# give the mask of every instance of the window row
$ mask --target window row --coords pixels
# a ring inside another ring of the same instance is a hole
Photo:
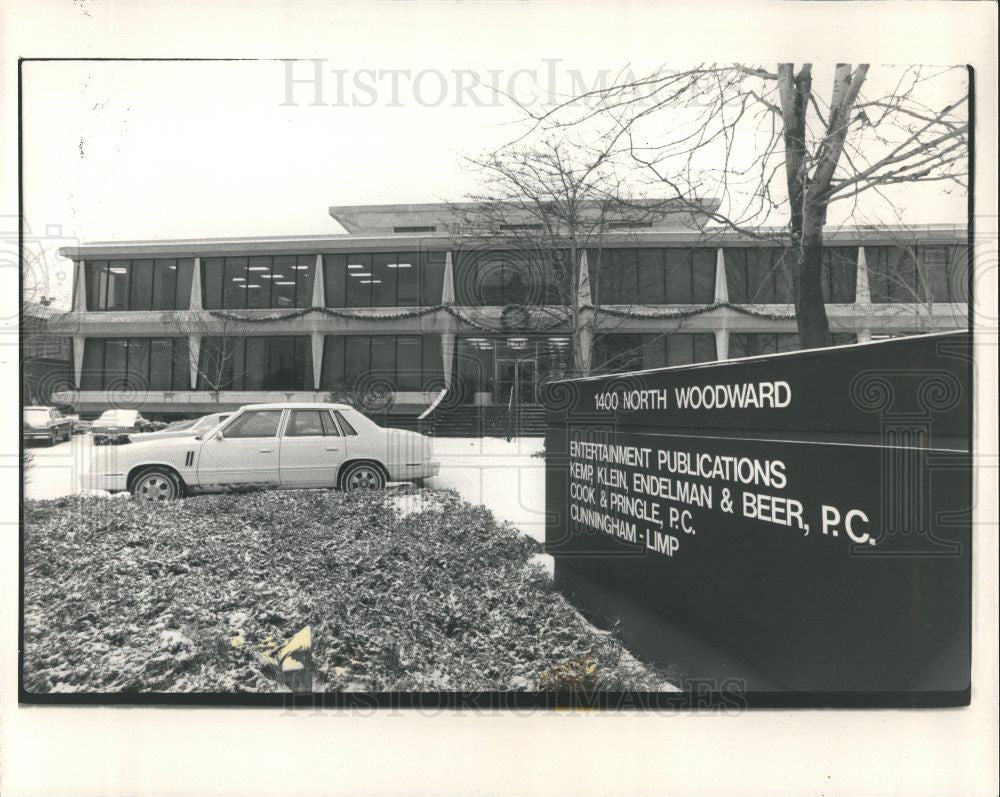
[[[792,303],[794,299],[792,276],[796,255],[794,250],[769,247],[754,248],[726,248],[725,263],[729,301],[737,304],[748,303]],[[858,247],[826,247],[823,252],[821,271],[821,281],[824,303],[854,303],[856,293],[857,259]]]
[[[441,343],[440,335],[408,336],[375,335],[371,336],[343,336],[327,335],[325,339],[320,384],[322,389],[350,391],[375,387],[385,390],[408,391],[435,391],[444,388]]]
[[[667,334],[608,334],[595,338],[592,369],[596,373],[613,373],[713,361],[717,359],[715,337],[713,333],[671,333]]]
[[[202,260],[202,286],[203,306],[208,309],[306,308],[312,306],[316,256],[260,256],[249,257],[206,258]]]
[[[347,254],[324,255],[323,260],[326,305],[333,307],[391,307],[432,306],[441,304],[446,252],[403,252],[405,253]]]
[[[588,263],[594,301],[602,305],[662,304],[710,304],[714,301],[715,287],[716,248],[684,248],[640,249],[619,249],[588,250]]]
[[[111,310],[137,311],[144,310],[176,310],[189,308],[194,259],[135,259],[131,260],[105,260],[87,261],[85,271],[86,299],[87,309],[92,311]]]
[[[190,390],[190,364],[188,338],[87,338],[85,342],[80,388],[84,390]]]
[[[458,251],[455,256],[455,293],[458,304],[473,306],[502,306],[514,304],[532,305],[563,304],[564,298],[572,295],[575,270],[568,250],[543,250],[539,248],[528,251],[519,249],[499,250],[471,249]]]
[[[968,302],[968,251],[966,247],[952,246],[884,246],[864,248],[868,268],[870,297],[873,303]]]
[[[198,389],[211,391],[238,390],[246,391],[261,390],[313,390],[313,371],[311,341],[310,336],[280,336],[228,337],[210,336],[202,339],[198,368]]]
[[[801,347],[798,333],[731,333],[729,337],[729,359],[757,356],[797,350]],[[832,345],[836,346],[852,344],[857,342],[857,336],[853,333],[835,333],[831,335]]]

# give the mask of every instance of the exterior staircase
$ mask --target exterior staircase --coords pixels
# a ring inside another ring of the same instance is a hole
[[[546,411],[542,405],[523,405],[509,410],[505,407],[489,407],[461,406],[444,410],[435,414],[432,434],[439,437],[476,437],[543,436],[546,428]]]
[[[388,428],[404,428],[439,437],[479,437],[544,436],[546,428],[546,411],[543,405],[523,405],[509,410],[505,407],[482,407],[464,405],[456,407],[440,409],[427,418],[421,420],[414,416],[394,415],[372,416],[377,423]]]

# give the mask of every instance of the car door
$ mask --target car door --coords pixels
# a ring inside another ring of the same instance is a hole
[[[276,486],[279,482],[279,444],[278,433],[284,411],[279,409],[246,410],[238,415],[219,431],[202,442],[198,463],[198,480],[201,485],[267,484]]]
[[[345,440],[328,410],[316,409],[291,409],[280,442],[280,479],[283,487],[335,487],[339,467],[346,457]]]

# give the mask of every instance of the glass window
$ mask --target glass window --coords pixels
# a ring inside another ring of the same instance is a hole
[[[774,284],[774,302],[779,303],[794,303],[793,279],[792,274],[796,264],[795,255],[791,249],[780,249],[774,251],[772,255],[772,269]],[[851,291],[853,296],[853,285]]]
[[[235,371],[236,382],[235,389],[260,390],[269,389],[270,363],[267,337],[253,337],[245,339],[244,368]],[[239,384],[242,375],[243,386]],[[237,349],[240,342],[236,341]]]
[[[325,302],[328,307],[346,307],[346,298],[345,289],[347,265],[347,256],[340,254],[323,256]]]
[[[242,388],[243,375],[245,371],[245,340],[231,337],[208,337],[203,339],[200,352],[198,383],[199,389],[216,391]]]
[[[439,390],[444,388],[444,381],[443,364],[440,335],[426,335],[421,338],[422,343],[421,390]]]
[[[316,258],[312,256],[299,256],[291,267],[294,271],[295,289],[295,306],[299,308],[307,308],[313,306],[313,295],[315,276],[315,268]]]
[[[182,310],[186,310],[190,308],[190,303],[194,265],[194,259],[180,259],[176,261],[177,268],[175,309]]]
[[[479,304],[477,268],[478,260],[478,253],[474,248],[460,250],[455,253],[453,263],[454,270],[456,303],[460,305],[475,305]]]
[[[345,340],[345,350],[344,387],[352,388],[356,386],[371,369],[370,344],[370,336],[347,336]]]
[[[636,249],[609,249],[602,252],[601,277],[599,284],[599,296],[598,301],[602,304],[612,304],[625,305],[634,303],[637,299],[637,262]]]
[[[309,437],[324,436],[325,433],[322,416],[329,414],[320,410],[292,410],[284,433],[285,437]]]
[[[373,307],[391,307],[396,305],[397,269],[397,256],[393,254],[378,253],[373,255],[370,281],[371,287],[371,303]],[[367,280],[363,279],[359,281],[363,284]]]
[[[270,338],[269,355],[269,363],[264,385],[265,389],[280,389],[297,388],[301,386],[296,379],[294,356],[294,339],[290,337]]]
[[[710,362],[718,360],[715,335],[711,333],[696,333],[691,335],[694,340],[694,362],[698,363],[703,362]]]
[[[328,389],[343,385],[345,362],[344,357],[345,337],[328,335],[324,339],[323,360],[321,372],[321,388]]]
[[[503,253],[494,251],[480,253],[477,259],[475,275],[475,305],[504,305],[503,286]]]
[[[224,429],[224,436],[228,438],[276,438],[282,410],[258,410],[243,413]]]
[[[692,260],[692,299],[694,304],[710,304],[714,303],[715,283],[715,275],[717,254],[716,249],[700,248],[692,250],[691,256]]]
[[[126,384],[127,374],[127,342],[122,339],[106,339],[105,344],[104,381],[103,387],[109,387],[116,386],[120,388]]]
[[[663,304],[665,295],[664,260],[662,249],[639,249],[637,254],[638,262],[638,300],[644,304]]]
[[[855,297],[857,258],[857,247],[827,247],[823,249],[822,264],[822,286],[824,302],[831,303],[854,303]]]
[[[176,390],[191,390],[191,361],[189,347],[189,342],[187,338],[174,338],[173,342],[172,353],[173,358],[172,377],[171,387]]]
[[[397,371],[396,376],[396,389],[402,391],[418,391],[422,389],[421,381],[422,351],[423,338],[416,336],[400,336],[395,338]]]
[[[259,283],[250,280],[247,270],[247,258],[224,258],[224,274],[222,296],[224,309],[243,309],[247,307],[247,300],[248,286],[255,285],[254,291],[260,289]]]
[[[84,342],[84,354],[80,390],[99,390],[103,388],[105,341],[100,338],[87,338]]]
[[[641,370],[643,352],[641,336],[636,334],[606,334],[595,340],[595,353],[596,357],[595,370],[607,373],[614,373]]]
[[[396,370],[396,341],[394,336],[371,336],[371,362],[370,375],[375,383],[384,386],[395,386]]]
[[[536,305],[540,303],[542,294],[542,285],[540,276],[533,267],[529,253],[517,250],[511,250],[503,253],[504,262],[503,291],[502,304],[527,304]]]
[[[94,311],[106,309],[105,301],[107,289],[108,271],[107,261],[92,261],[86,263],[85,275],[87,300],[87,310]]]
[[[222,258],[206,258],[201,261],[202,277],[202,297],[203,307],[207,309],[222,309],[223,303],[224,263]]]
[[[425,252],[422,261],[421,288],[421,302],[423,306],[435,306],[441,303],[442,299],[443,284],[446,256],[446,252]],[[415,254],[412,262],[417,263]]]
[[[130,270],[128,266],[128,261],[110,261],[108,267],[108,280],[107,284],[106,309],[113,310],[127,310],[129,299],[129,286]]]
[[[153,274],[151,304],[151,310],[173,310],[177,308],[177,288],[178,268],[176,260],[160,259],[153,262]]]
[[[747,253],[745,249],[727,248],[724,253],[725,259],[725,267],[729,302],[739,304],[748,303],[749,290],[746,265]]]
[[[337,427],[329,411],[321,411],[321,420],[324,432],[324,436],[342,436],[340,431]]]
[[[149,373],[150,339],[144,338],[133,338],[126,341],[128,380],[129,388],[136,391],[143,391],[149,388]]]
[[[136,260],[131,262],[131,266],[125,266],[131,269],[129,310],[152,310],[153,280],[153,260]]]
[[[643,369],[657,368],[663,367],[667,364],[664,335],[642,335],[642,365]]]
[[[297,300],[297,289],[298,261],[295,256],[278,256],[273,258],[269,281],[271,293],[269,307],[285,309],[299,307]]]
[[[356,436],[357,433],[354,427],[350,424],[341,411],[337,410],[335,414],[340,425],[346,435]]]
[[[345,294],[345,307],[372,307],[372,256],[368,254],[352,254],[347,256]]]
[[[247,260],[246,287],[246,307],[250,309],[266,308],[271,307],[271,292],[275,274],[271,257],[251,257]],[[236,261],[244,260],[241,258]]]
[[[933,302],[951,302],[949,286],[949,252],[947,247],[939,246],[921,247],[920,255],[921,269],[928,299]]]
[[[396,263],[396,288],[397,294],[396,305],[401,307],[418,306],[420,302],[420,291],[419,278],[420,264],[419,253],[415,252],[397,254]]]
[[[665,302],[671,304],[693,304],[693,290],[691,256],[690,250],[677,248],[669,248],[664,251],[664,264],[666,284],[665,291]]]

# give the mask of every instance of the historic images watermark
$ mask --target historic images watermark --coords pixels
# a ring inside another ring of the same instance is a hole
[[[328,59],[319,58],[306,60],[282,59],[282,106],[310,106],[367,108],[379,105],[383,107],[502,107],[509,102],[525,107],[585,106],[610,87],[638,83],[637,74],[631,67],[586,71],[568,66],[562,58],[543,58],[534,66],[516,69],[478,69],[342,68]],[[635,99],[640,108],[643,101],[640,91]]]

